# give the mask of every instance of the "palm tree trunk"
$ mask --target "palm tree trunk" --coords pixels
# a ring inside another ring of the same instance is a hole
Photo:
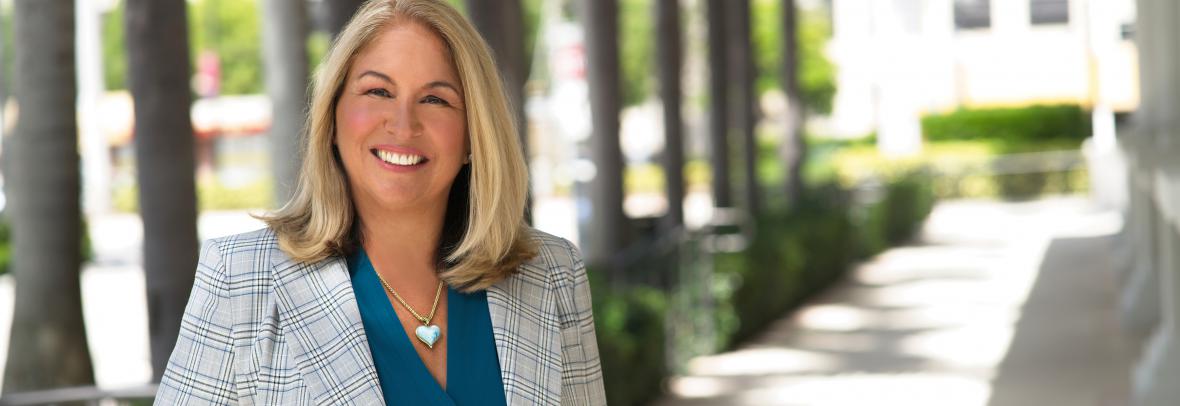
[[[81,243],[80,181],[76,108],[76,74],[74,40],[74,1],[17,0],[14,8],[15,58],[14,94],[20,107],[15,134],[5,141],[6,179],[12,225],[13,272],[16,297],[4,383],[5,393],[92,384],[94,380],[82,314],[80,285]]]
[[[663,117],[665,132],[665,146],[663,154],[663,161],[666,180],[666,195],[668,203],[668,209],[665,219],[665,226],[670,228],[683,225],[683,202],[685,191],[684,179],[683,124],[681,113],[681,91],[682,37],[680,23],[681,14],[679,0],[657,0],[656,6],[660,92],[663,103]]]
[[[282,206],[293,194],[302,160],[300,149],[303,137],[303,126],[307,104],[307,92],[309,72],[306,42],[308,34],[308,20],[306,7],[303,1],[281,0],[264,0],[262,21],[265,58],[266,85],[272,106],[272,123],[269,133],[271,148],[271,164],[274,177],[274,196],[276,206]]]
[[[727,67],[725,18],[726,0],[706,0],[706,16],[708,27],[708,56],[710,91],[710,119],[709,128],[712,174],[712,192],[715,207],[732,207],[730,183],[727,112],[728,86]]]
[[[335,38],[355,13],[366,0],[323,0],[323,5],[326,9],[325,12],[327,19],[328,27],[331,37]]]
[[[623,181],[622,177],[623,161],[619,138],[619,114],[621,106],[619,46],[618,41],[618,9],[617,0],[580,0],[580,13],[586,32],[587,68],[592,119],[593,135],[591,139],[591,155],[596,167],[596,174],[590,184],[590,196],[594,221],[588,255],[590,263],[606,264],[614,272],[618,272],[608,261],[626,245],[627,220],[623,211]]]
[[[798,80],[799,58],[797,19],[797,7],[794,0],[782,0],[782,48],[783,59],[782,83],[788,102],[788,112],[786,132],[782,148],[783,159],[787,166],[786,183],[785,188],[788,205],[795,206],[803,192],[803,180],[802,171],[806,157],[807,146],[803,131],[803,109]]]
[[[753,66],[750,27],[750,7],[749,0],[729,0],[728,21],[729,54],[731,82],[731,117],[743,144],[743,168],[745,184],[745,207],[750,216],[756,215],[760,209],[760,184],[756,173],[757,157],[757,147],[755,133],[755,97],[753,89],[754,65]]]
[[[125,27],[129,60],[129,84],[135,103],[135,139],[140,208],[144,225],[144,262],[149,314],[149,332],[154,381],[158,381],[163,372],[180,328],[180,322],[194,278],[198,249],[196,221],[195,165],[193,131],[190,119],[189,60],[185,0],[126,0]]]
[[[524,88],[527,77],[527,62],[525,58],[524,15],[521,0],[466,0],[467,14],[493,51],[496,62],[504,81],[509,100],[514,110],[518,127],[518,135],[526,160],[529,156],[529,144],[527,123],[524,106],[525,101]],[[531,207],[531,202],[525,207]]]

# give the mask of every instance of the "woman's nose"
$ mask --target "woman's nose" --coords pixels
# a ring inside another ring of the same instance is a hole
[[[396,100],[387,114],[385,120],[385,127],[386,131],[393,135],[409,137],[418,135],[420,131],[421,126],[416,113],[414,104],[404,99]]]

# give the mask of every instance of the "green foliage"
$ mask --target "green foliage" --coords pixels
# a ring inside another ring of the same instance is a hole
[[[246,94],[256,94],[264,92],[263,68],[260,28],[261,23],[258,2],[254,1],[226,0],[197,0],[188,3],[190,55],[195,70],[200,53],[205,50],[211,50],[219,55],[222,76],[221,87],[221,94],[229,95]]]
[[[524,49],[526,73],[526,80],[531,75],[531,71],[540,23],[542,8],[544,0],[523,0],[522,5],[524,13],[524,19],[525,29],[524,36],[525,44]]]
[[[854,260],[878,253],[890,246],[903,243],[915,233],[932,209],[934,199],[930,187],[930,177],[914,172],[880,186],[876,199],[853,199],[866,191],[849,192],[834,183],[810,188],[793,210],[770,210],[756,218],[757,228],[750,246],[742,252],[718,254],[715,258],[717,276],[729,287],[718,294],[718,323],[722,340],[729,347],[750,338],[787,311],[829,286],[840,277]]]
[[[309,34],[307,42],[309,74],[313,74],[324,58],[330,45],[331,39],[328,33],[321,31],[314,31]]]
[[[799,60],[798,75],[801,97],[808,111],[820,114],[831,113],[832,101],[836,90],[835,79],[835,67],[827,57],[824,49],[831,34],[830,21],[824,8],[816,9],[800,9],[798,14],[797,29],[799,44]],[[753,42],[757,71],[756,88],[759,93],[782,86],[781,81],[783,65],[782,38],[783,38],[781,5],[786,2],[779,0],[754,0],[751,5],[751,18]]]
[[[0,216],[0,275],[8,273],[11,265],[12,256],[11,247],[11,234],[9,221],[7,216]]]
[[[128,63],[124,33],[124,6],[121,0],[113,9],[102,16],[101,26],[103,72],[106,89],[112,90],[127,89],[127,81]]]
[[[1006,146],[1019,146],[1034,142],[1061,140],[1082,140],[1091,134],[1090,115],[1078,105],[1041,105],[1035,106],[1008,108],[962,109],[944,114],[935,114],[924,117],[921,122],[923,135],[927,141],[959,140],[994,140],[1004,142]]]
[[[192,73],[196,71],[199,56],[202,51],[209,50],[219,54],[222,75],[221,94],[229,95],[262,93],[264,89],[260,28],[261,18],[257,2],[234,0],[196,0],[187,2],[187,13],[189,25],[189,44]],[[103,67],[107,90],[127,89],[127,59],[124,29],[124,1],[119,1],[114,9],[102,17]]]
[[[641,103],[652,94],[654,87],[653,81],[654,71],[655,42],[654,5],[651,0],[621,0],[619,18],[620,33],[619,37],[622,99],[624,106],[633,106]]]
[[[0,1],[0,67],[0,71],[3,75],[3,79],[0,83],[2,93],[0,97],[8,97],[12,91],[12,81],[14,77],[14,58],[15,54],[14,39],[13,16],[14,12],[13,3],[9,1]]]
[[[214,181],[203,181],[197,183],[198,210],[202,211],[219,210],[245,210],[272,207],[273,183],[270,178],[264,178],[239,187],[229,187]],[[135,212],[139,210],[138,185],[131,184],[118,187],[113,191],[113,204],[116,210],[124,212]]]
[[[892,178],[926,167],[940,175],[933,178],[932,190],[938,198],[999,198],[1019,200],[1052,194],[1065,194],[1082,192],[1088,189],[1088,174],[1084,166],[1040,172],[1009,174],[995,174],[991,172],[992,161],[1002,154],[1070,150],[1078,150],[1081,139],[1057,139],[1042,141],[989,139],[985,140],[927,142],[918,155],[900,159],[886,157],[880,154],[872,143],[863,140],[841,141],[828,140],[821,143],[813,143],[813,158],[807,171],[807,178],[814,181],[834,179],[844,185],[855,185],[881,177]]]
[[[662,292],[656,289],[642,286],[632,286],[615,290],[606,285],[595,270],[591,269],[588,273],[591,277],[596,331],[608,402],[613,405],[639,405],[647,403],[661,392],[662,381],[667,373],[665,366],[665,316],[667,308],[666,298]]]

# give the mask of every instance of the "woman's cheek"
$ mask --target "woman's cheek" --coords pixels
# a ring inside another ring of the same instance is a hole
[[[460,115],[458,115],[453,112],[437,112],[429,121],[433,126],[436,133],[444,135],[446,145],[453,147],[457,144],[459,148],[464,148],[466,130],[465,119]]]
[[[362,102],[352,101],[345,105],[342,105],[341,113],[338,120],[341,127],[346,136],[364,134],[370,132],[371,127],[379,123],[380,117],[376,114],[374,109]]]

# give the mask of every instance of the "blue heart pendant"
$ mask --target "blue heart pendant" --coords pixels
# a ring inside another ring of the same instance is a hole
[[[416,328],[415,333],[418,339],[432,349],[434,344],[436,343],[441,336],[441,331],[438,325],[423,325]]]

